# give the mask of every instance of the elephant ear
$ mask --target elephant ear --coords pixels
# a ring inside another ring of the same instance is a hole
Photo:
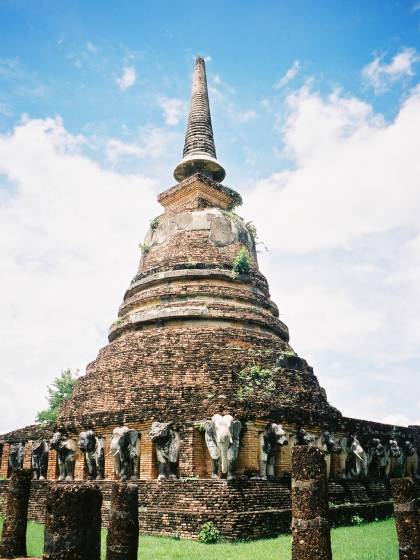
[[[137,430],[132,429],[126,434],[128,434],[129,442],[132,447],[135,447],[137,443],[138,439],[138,435],[139,435]]]
[[[238,420],[234,420],[231,425],[231,427],[230,429],[232,438],[234,441],[238,441],[242,427],[242,425],[240,421]]]

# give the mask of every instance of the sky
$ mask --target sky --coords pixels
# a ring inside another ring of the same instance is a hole
[[[46,387],[66,367],[81,372],[107,342],[107,333],[141,257],[137,244],[143,240],[151,218],[160,213],[156,195],[174,184],[173,170],[181,158],[195,56],[205,56],[217,155],[227,172],[225,184],[241,192],[245,203],[237,212],[255,224],[261,244],[260,267],[268,279],[272,298],[278,305],[281,319],[289,326],[292,347],[312,365],[330,400],[344,415],[402,425],[420,423],[420,2],[413,0],[323,0],[200,2],[148,1],[0,0],[0,433],[33,423],[37,411],[46,407]]]

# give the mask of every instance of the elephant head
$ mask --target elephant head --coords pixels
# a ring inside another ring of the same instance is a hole
[[[32,460],[33,478],[35,479],[44,480],[47,475],[48,461],[49,443],[43,440],[32,442]]]
[[[346,464],[346,478],[352,479],[353,478],[365,478],[367,475],[367,467],[368,461],[367,456],[358,439],[355,434],[351,434],[348,439],[348,452]]]
[[[320,439],[321,445],[325,447],[325,450],[327,454],[332,454],[330,453],[339,454],[343,451],[341,447],[332,434],[328,431],[323,431],[321,434]]]
[[[398,444],[397,440],[393,439],[390,439],[387,446],[389,451],[389,456],[396,459],[400,457],[402,453],[401,449]]]
[[[166,479],[173,480],[177,479],[179,453],[180,447],[180,437],[177,431],[173,429],[173,422],[159,422],[155,421],[152,424],[149,434],[150,440],[156,445],[156,449],[159,473],[158,480],[164,480]]]
[[[91,429],[87,429],[89,430],[83,431],[79,434],[79,446],[80,450],[84,453],[91,453],[95,451],[97,444],[97,438],[94,431]]]
[[[65,430],[60,430],[54,433],[50,441],[50,448],[57,451],[59,470],[59,480],[63,480],[72,481],[74,477],[75,455],[77,444],[75,440],[69,437]]]
[[[239,437],[242,426],[240,422],[236,420],[230,415],[225,415],[216,414],[212,418],[210,423],[206,422],[206,441],[212,460],[212,477],[218,476],[219,466],[219,460],[221,460],[221,473],[226,474],[228,479],[234,478],[234,471],[238,455],[239,445]]]
[[[384,476],[388,459],[386,452],[385,446],[381,442],[380,438],[373,438],[370,445],[369,460],[369,464],[368,471],[369,475],[375,478],[379,478]]]
[[[260,444],[260,474],[262,478],[274,479],[276,454],[278,447],[288,445],[288,440],[285,432],[281,424],[272,423],[268,423],[264,431],[261,435]]]
[[[323,431],[320,435],[316,440],[315,445],[324,452],[324,456],[326,465],[327,480],[330,476],[331,464],[331,454],[342,454],[342,449],[341,445],[337,442],[332,434],[328,431]]]
[[[59,451],[62,447],[64,443],[67,439],[67,433],[64,431],[58,431],[56,432],[55,432],[50,440],[50,448],[54,450]]]
[[[309,445],[313,443],[314,443],[314,437],[306,432],[306,430],[302,427],[300,427],[297,431],[295,438],[296,442],[296,445]]]
[[[138,445],[139,435],[137,431],[130,429],[126,426],[114,428],[110,447],[111,453],[114,459],[114,468],[116,476],[123,481],[129,478],[135,478],[136,476],[138,464],[138,453],[137,449]]]
[[[88,473],[88,479],[91,480],[95,479],[100,480],[104,478],[104,439],[97,437],[93,429],[89,429],[85,431],[82,431],[79,435],[79,448],[85,455]]]
[[[22,469],[23,465],[24,456],[25,448],[25,444],[22,442],[19,442],[11,444],[9,454],[9,466],[11,471]]]
[[[269,423],[266,427],[264,433],[264,442],[266,447],[282,446],[288,445],[288,440],[285,432],[281,424]]]
[[[418,468],[418,455],[415,447],[411,441],[405,441],[403,445],[403,454],[404,458],[403,465],[403,476],[410,477],[414,479],[419,479]]]
[[[404,455],[407,457],[413,457],[416,452],[415,448],[412,442],[410,441],[405,441],[403,445],[403,447]]]

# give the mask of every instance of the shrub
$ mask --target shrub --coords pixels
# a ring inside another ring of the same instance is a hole
[[[139,247],[141,251],[143,256],[147,255],[148,254],[150,250],[150,246],[144,243],[139,243]]]
[[[249,274],[251,265],[251,260],[249,252],[246,247],[242,247],[237,255],[234,260],[232,269],[235,274]]]
[[[261,366],[254,364],[252,366],[245,368],[239,372],[238,377],[240,385],[238,393],[241,400],[256,393],[263,397],[269,397],[276,391],[276,385],[273,376],[275,372],[275,369],[262,368]]]
[[[221,541],[221,536],[220,532],[217,528],[212,521],[210,521],[203,524],[200,532],[198,536],[198,540],[203,543],[208,544],[213,544],[217,543]]]
[[[159,224],[159,217],[156,217],[150,221],[150,228],[153,232],[154,231],[158,228]]]
[[[355,515],[351,517],[351,523],[354,525],[359,525],[365,522],[364,518],[358,515]]]

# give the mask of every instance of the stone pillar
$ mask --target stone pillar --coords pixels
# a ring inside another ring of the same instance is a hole
[[[399,544],[399,556],[400,560],[420,560],[420,521],[419,508],[416,504],[416,493],[417,495],[416,485],[411,478],[396,478],[390,480],[391,491],[394,502],[394,513]]]
[[[49,480],[57,480],[58,476],[58,464],[57,451],[50,448],[48,456],[47,478]]]
[[[193,468],[193,433],[194,429],[191,427],[186,429],[184,433],[180,434],[181,436],[181,443],[179,455],[179,464],[178,469],[180,477],[189,477],[194,475]]]
[[[55,483],[51,488],[47,497],[46,506],[43,560],[100,560],[101,509],[102,499],[101,491],[97,485],[84,483],[80,484],[65,484]]]
[[[28,509],[31,480],[31,471],[28,469],[19,469],[13,472],[9,483],[6,501],[5,517],[1,542],[0,547],[0,557],[5,558],[9,558],[26,557],[26,537]]]
[[[8,462],[9,464],[10,444],[8,443],[4,443],[1,457],[0,472],[0,477],[3,478],[8,478],[9,468]]]
[[[85,454],[81,452],[78,446],[75,455],[75,463],[74,478],[76,481],[87,480],[87,468],[85,458]]]
[[[328,517],[328,494],[326,474],[326,466],[323,452],[315,446],[298,445],[293,447],[292,456],[292,488],[291,493],[292,515],[292,560],[332,560],[329,522]]]
[[[25,445],[24,455],[23,466],[24,469],[31,469],[32,467],[32,441],[28,441]]]
[[[120,483],[117,482],[112,485],[112,492],[110,516],[110,520],[108,528],[106,560],[137,560],[137,556],[139,536],[138,490],[137,484],[124,482]]]
[[[141,456],[139,476],[140,480],[148,480],[157,478],[158,473],[156,453],[155,445],[151,442],[148,435],[149,427],[148,429],[141,431]]]

